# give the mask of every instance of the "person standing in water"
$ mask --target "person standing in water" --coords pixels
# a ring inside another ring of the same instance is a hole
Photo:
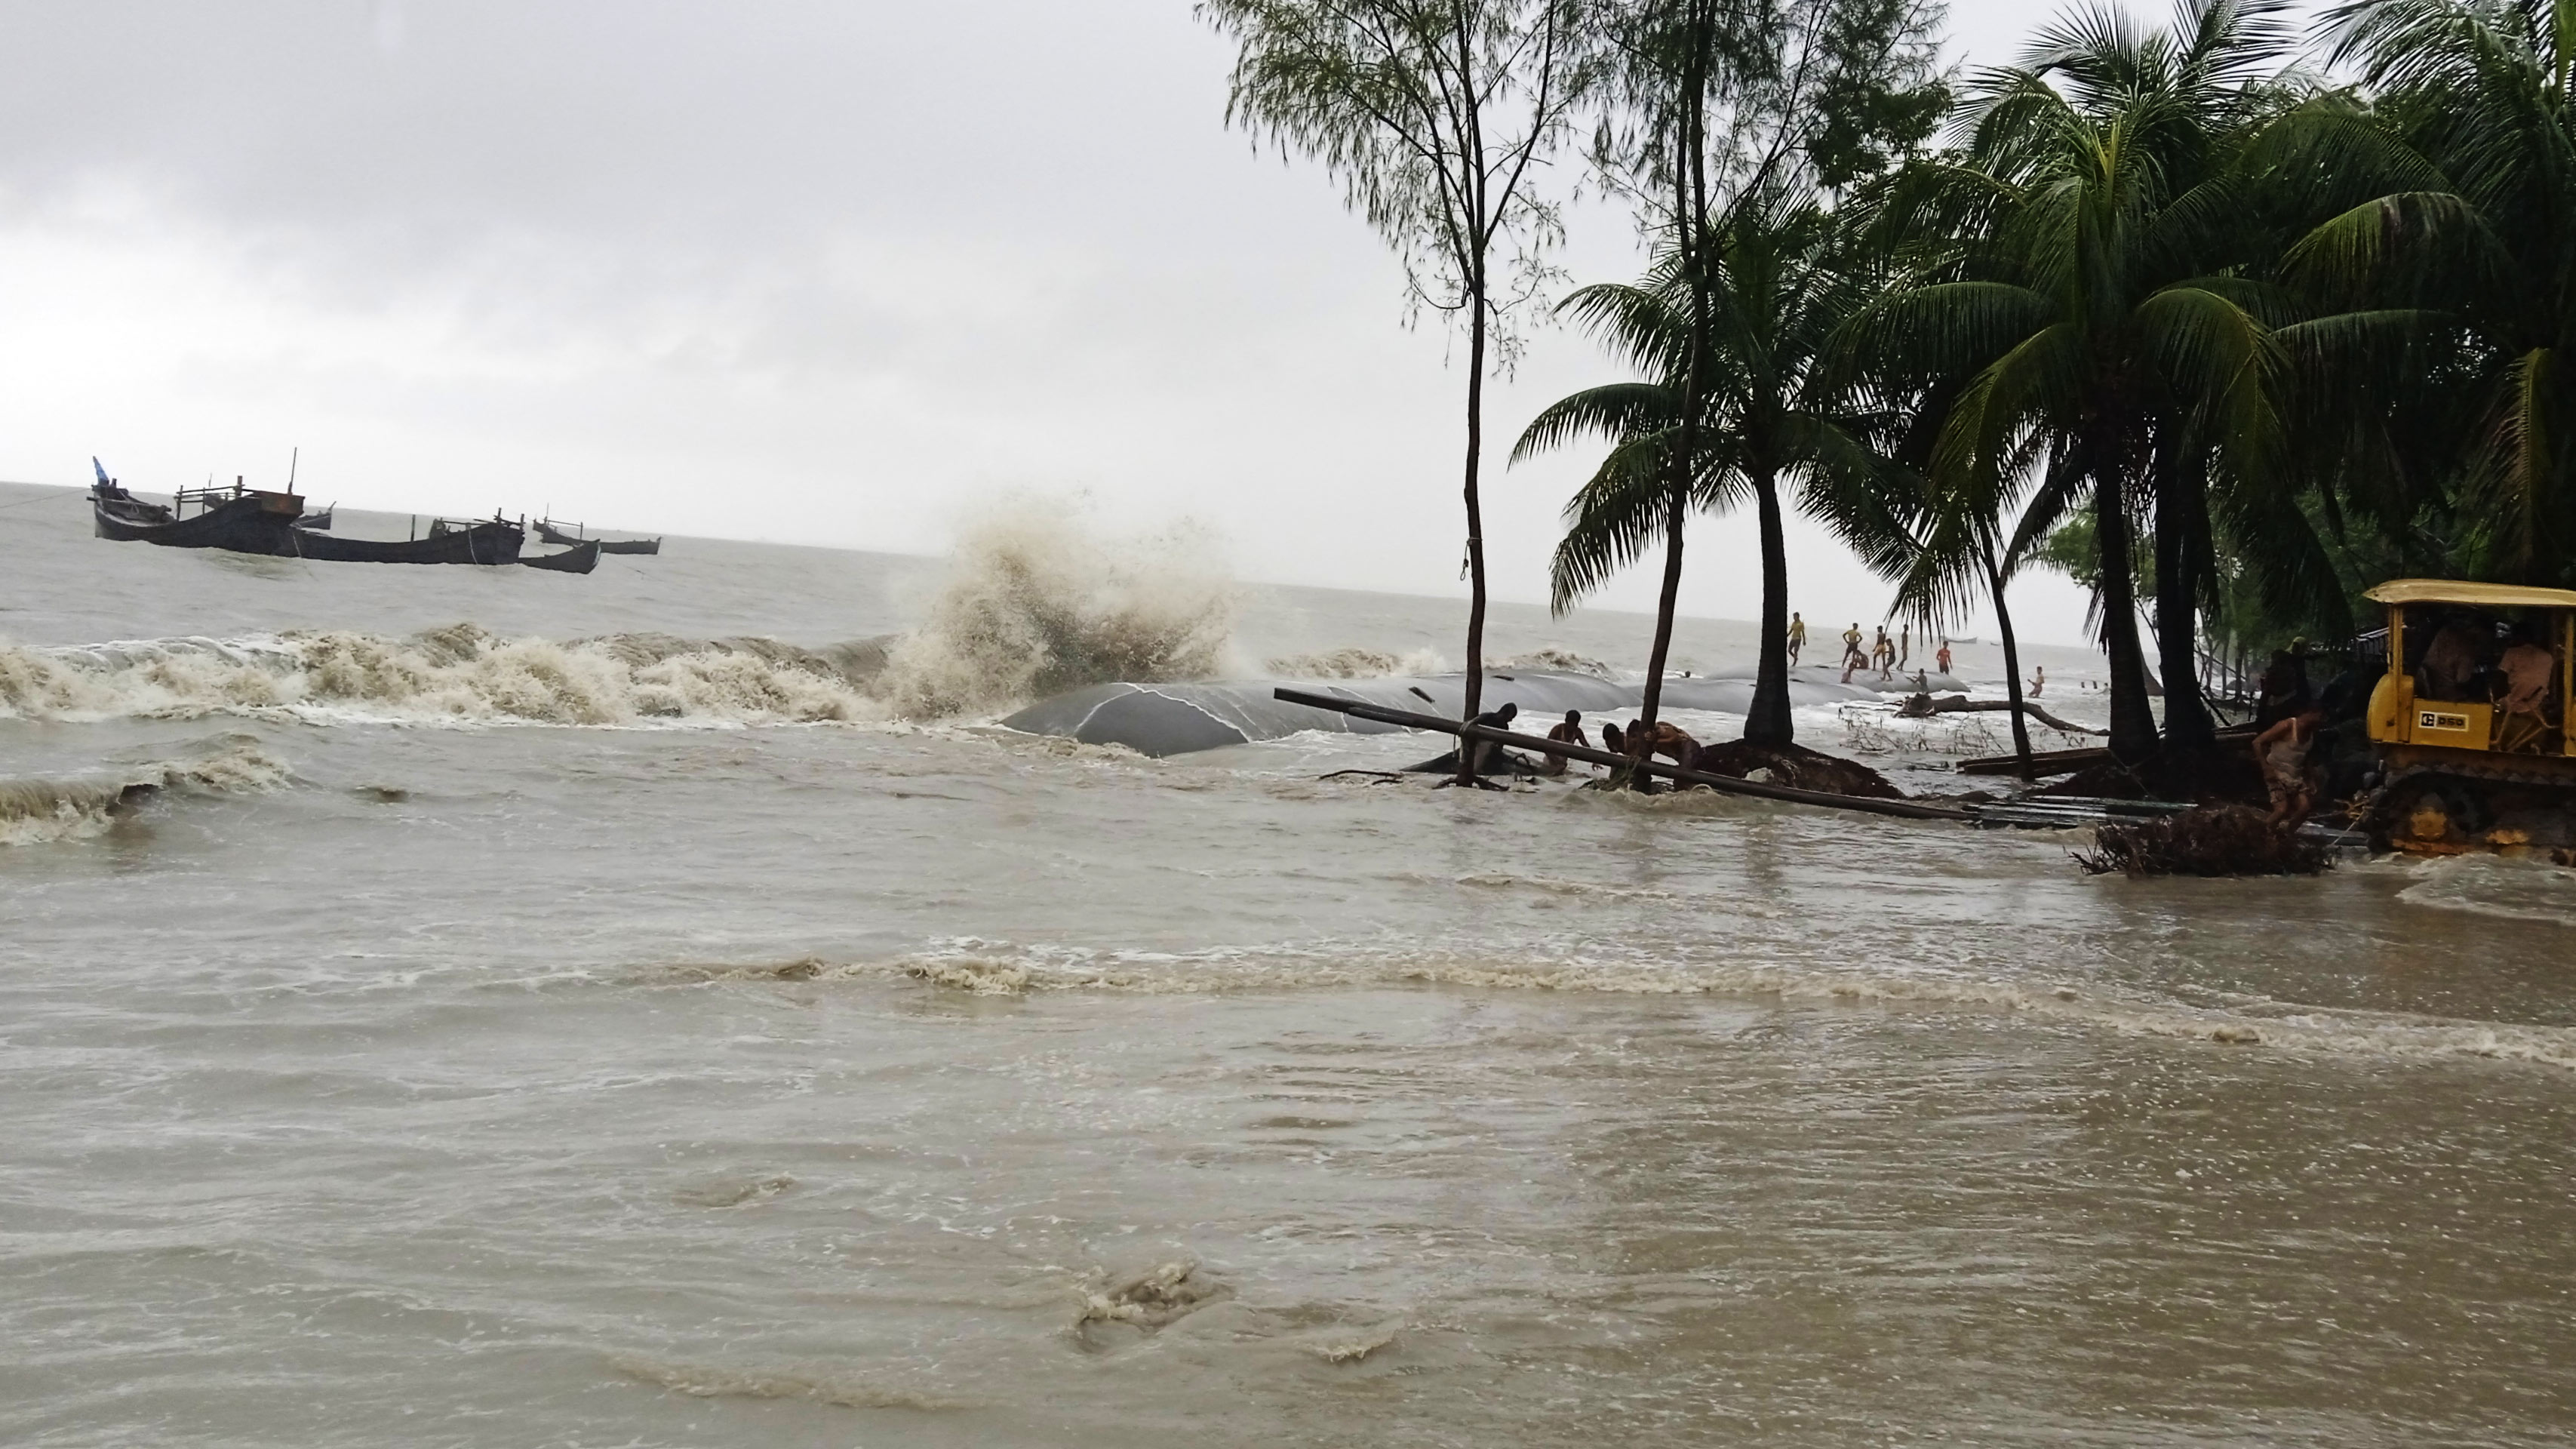
[[[2273,807],[2266,820],[2275,825],[2296,825],[2303,822],[2314,805],[2306,766],[2317,728],[2323,724],[2323,712],[2311,707],[2277,721],[2257,736],[2252,746],[2263,773]]]
[[[1905,669],[1910,661],[1910,621],[1901,624],[1898,661],[1896,667],[1900,670]]]
[[[2034,673],[2028,692],[2031,697],[2036,698],[2044,693],[2045,673],[2043,666],[2035,666]]]
[[[1935,658],[1937,672],[1946,676],[1952,672],[1952,654],[1948,640],[1944,638],[1940,642]]]
[[[1579,711],[1568,710],[1562,722],[1549,730],[1547,737],[1550,741],[1588,747],[1589,741],[1582,725]],[[1568,759],[1560,755],[1549,755],[1544,758],[1542,772],[1551,776],[1564,774],[1568,768]]]
[[[1502,746],[1497,742],[1478,740],[1473,745],[1474,774],[1481,776],[1503,760]],[[1478,715],[1471,723],[1491,728],[1508,730],[1517,714],[1517,703],[1507,701],[1497,709]]]
[[[1789,664],[1794,669],[1797,665],[1806,640],[1806,627],[1800,614],[1794,610],[1787,634],[1787,651]]]

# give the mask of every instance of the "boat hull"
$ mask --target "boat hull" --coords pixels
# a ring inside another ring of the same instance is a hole
[[[541,539],[548,543],[570,547],[596,542],[603,553],[622,555],[658,555],[661,537],[615,540],[594,540],[555,527],[549,522],[540,520],[534,526]]]
[[[465,527],[435,531],[423,538],[399,541],[358,539],[295,528],[287,550],[309,560],[335,562],[504,565],[519,562],[525,532],[515,523],[487,520]]]
[[[522,565],[546,570],[582,574],[587,574],[595,570],[603,545],[595,540],[552,554],[524,556],[518,560]]]
[[[293,525],[302,512],[302,499],[292,494],[252,492],[218,503],[191,517],[172,519],[167,509],[130,500],[93,498],[95,536],[116,541],[143,541],[167,547],[207,548],[266,555],[296,553]]]

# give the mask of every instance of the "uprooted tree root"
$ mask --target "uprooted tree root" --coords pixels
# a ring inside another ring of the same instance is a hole
[[[2094,852],[2073,852],[2074,861],[2089,875],[2121,871],[2133,876],[2184,876],[2313,875],[2331,868],[2334,854],[2327,847],[2301,836],[2295,826],[2275,825],[2260,811],[2240,806],[2216,806],[2191,810],[2167,817],[2097,827]]]

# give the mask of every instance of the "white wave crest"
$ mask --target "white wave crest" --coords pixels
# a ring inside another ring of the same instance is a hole
[[[1101,536],[1067,503],[1018,498],[987,516],[964,538],[922,628],[894,643],[876,692],[895,712],[915,720],[983,714],[1072,689],[1112,681],[1153,683],[1212,678],[1223,668],[1238,601],[1236,587],[1212,561],[1216,552],[1208,535],[1188,525],[1127,539]]]
[[[1487,659],[1486,670],[1516,670],[1547,671],[1586,674],[1606,680],[1620,679],[1620,671],[1609,664],[1563,647],[1550,645],[1522,654],[1500,659]]]
[[[2494,855],[2481,854],[2438,859],[2413,868],[2421,878],[2397,893],[2397,899],[2412,905],[2497,918],[2576,926],[2576,872],[2536,859],[2511,859]]]
[[[142,797],[162,790],[200,790],[213,793],[254,793],[277,788],[289,779],[289,766],[263,751],[255,741],[236,737],[197,757],[154,762],[130,769],[62,779],[0,779],[0,847],[38,844],[96,834]]]
[[[1384,651],[1354,646],[1325,652],[1285,656],[1267,660],[1265,668],[1273,676],[1285,679],[1359,679],[1398,676],[1437,675],[1448,671],[1449,665],[1437,652],[1426,647],[1400,655]]]
[[[680,647],[638,647],[628,636],[564,643],[536,638],[504,639],[469,624],[403,638],[334,631],[234,640],[179,638],[48,649],[0,645],[0,717],[77,721],[125,717],[189,718],[222,714],[278,715],[318,722],[509,722],[595,726],[659,722],[717,724],[875,720],[885,713],[826,655],[760,641],[667,641]]]

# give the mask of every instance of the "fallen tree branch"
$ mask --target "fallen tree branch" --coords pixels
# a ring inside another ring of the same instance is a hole
[[[1936,697],[1919,693],[1908,697],[1897,713],[1903,718],[1925,718],[1939,714],[1971,712],[2008,711],[2016,707],[2012,701],[1974,701],[1958,695]],[[2107,731],[2072,724],[2027,701],[2022,701],[2019,706],[2023,713],[2062,733],[2100,736],[2107,735]]]

